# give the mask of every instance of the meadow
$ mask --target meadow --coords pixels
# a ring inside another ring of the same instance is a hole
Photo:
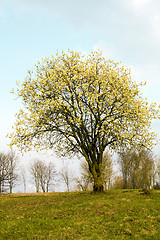
[[[0,194],[0,239],[5,240],[5,239],[18,240],[22,239],[26,240],[39,239],[55,240],[62,239],[93,239],[91,240],[106,239],[121,239],[147,239],[160,240],[160,191],[154,190],[149,194],[144,194],[138,190],[110,190],[100,194],[94,194],[90,192],[53,193],[25,194]]]

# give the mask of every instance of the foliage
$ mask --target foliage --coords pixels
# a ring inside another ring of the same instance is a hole
[[[157,118],[159,113],[154,104],[149,105],[141,96],[139,85],[131,79],[130,70],[120,64],[109,60],[107,61],[103,58],[101,52],[93,52],[87,56],[83,56],[78,52],[69,51],[66,53],[62,52],[62,54],[55,57],[47,58],[36,65],[35,71],[28,71],[28,75],[24,81],[17,90],[17,94],[22,100],[25,107],[26,111],[20,110],[17,116],[14,132],[10,136],[12,140],[10,145],[15,144],[23,150],[27,149],[30,150],[33,146],[38,149],[42,147],[52,148],[55,146],[61,154],[74,154],[78,153],[84,156],[89,165],[89,169],[93,176],[94,180],[94,190],[99,191],[103,190],[102,176],[101,172],[102,168],[102,157],[106,147],[113,149],[118,149],[123,146],[139,146],[152,147],[155,135],[150,129],[152,119]]]
[[[160,216],[159,214],[160,204],[159,198],[160,192],[155,190],[148,195],[142,195],[136,190],[109,190],[103,194],[90,194],[90,192],[68,193],[57,193],[23,194],[5,194],[0,195],[0,212],[1,218],[0,222],[1,230],[1,238],[4,240],[10,239],[14,240],[21,239],[44,239],[51,240],[55,239],[60,240],[72,239],[76,240],[97,239],[97,240],[104,239],[113,240],[117,239],[121,240],[138,239],[151,239],[158,240],[160,235],[160,230],[159,226]]]

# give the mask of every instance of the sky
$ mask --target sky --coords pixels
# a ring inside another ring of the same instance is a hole
[[[10,92],[14,87],[16,90],[16,81],[22,82],[27,75],[27,71],[33,69],[35,64],[44,57],[48,57],[55,54],[59,50],[67,51],[68,49],[76,51],[80,51],[87,54],[94,50],[100,49],[107,60],[111,59],[115,61],[121,61],[123,65],[132,69],[132,78],[138,82],[146,81],[147,85],[142,88],[143,96],[148,98],[148,102],[156,102],[160,105],[160,1],[158,0],[67,0],[0,0],[0,81],[1,85],[0,90],[0,109],[1,113],[0,122],[0,151],[7,151],[9,140],[5,137],[11,130],[15,120],[15,114],[21,106],[20,99],[15,100],[15,97]],[[152,126],[156,133],[160,136],[160,121],[154,120]],[[28,153],[27,157],[21,157],[24,165],[28,160],[28,158],[32,158],[32,153]],[[160,154],[159,144],[154,150],[156,154]]]

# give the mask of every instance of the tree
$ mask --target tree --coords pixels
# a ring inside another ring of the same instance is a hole
[[[54,180],[56,175],[57,175],[55,168],[55,167],[52,162],[48,162],[50,163],[46,166],[46,192],[49,192],[49,189],[52,184],[53,186],[53,180]]]
[[[71,181],[72,182],[74,178],[73,177],[73,172],[69,169],[68,164],[64,164],[64,163],[63,161],[63,165],[59,172],[59,176],[62,181],[64,181],[65,184],[67,188],[67,192],[70,192],[71,185]]]
[[[4,192],[5,190],[5,182],[7,181],[8,177],[8,172],[6,158],[6,154],[5,154],[1,152],[0,155],[0,193]]]
[[[125,189],[130,188],[129,183],[130,185],[130,178],[131,170],[132,162],[133,158],[132,158],[133,156],[131,151],[129,151],[126,153],[123,149],[123,151],[119,153],[119,155],[118,162],[120,163],[120,167],[122,172],[123,184],[123,188]]]
[[[36,192],[39,193],[40,189],[39,173],[39,165],[38,161],[40,160],[36,160],[35,162],[30,165],[30,172],[34,180],[35,185],[36,189]]]
[[[105,190],[110,189],[111,179],[113,175],[113,172],[112,159],[110,155],[106,150],[103,155],[102,164],[102,177],[104,188]]]
[[[156,175],[155,168],[155,158],[152,152],[144,149],[139,152],[139,158],[141,159],[140,164],[140,173],[139,183],[139,187],[144,189],[149,188],[149,189],[153,187],[155,183],[155,173]]]
[[[44,59],[42,62],[37,64],[34,71],[28,71],[28,75],[25,80],[18,88],[16,92],[18,97],[22,98],[26,111],[21,109],[18,113],[14,131],[10,136],[12,140],[11,145],[15,144],[22,150],[30,150],[33,146],[38,149],[41,148],[51,148],[55,147],[62,155],[71,154],[81,154],[87,162],[91,173],[94,179],[94,191],[103,191],[102,170],[102,159],[103,153],[107,147],[116,150],[123,146],[145,146],[149,148],[152,146],[155,136],[150,128],[152,119],[159,117],[159,112],[154,104],[149,105],[142,97],[140,91],[140,85],[132,80],[130,70],[126,68],[119,63],[104,59],[101,52],[93,52],[87,56],[83,56],[78,52],[69,51],[53,57]]]
[[[8,173],[8,179],[7,179],[9,186],[9,190],[11,194],[13,189],[13,188],[16,183],[18,180],[19,175],[18,174],[18,159],[15,153],[16,152],[11,151],[9,153],[8,151],[7,157]]]
[[[18,159],[15,153],[16,152],[11,151],[6,154],[4,153],[0,153],[0,192],[8,191],[7,190],[9,186],[9,192],[12,193],[13,188],[16,183],[18,179]]]
[[[49,162],[48,165],[44,162],[38,159],[37,160],[33,160],[35,161],[30,165],[30,170],[31,174],[33,177],[35,183],[36,191],[36,192],[40,192],[40,186],[42,190],[44,192],[49,192],[49,188],[52,183],[53,185],[53,180],[55,176],[56,172],[53,163]]]
[[[154,189],[160,189],[160,157],[158,157],[155,165],[155,180]]]
[[[154,185],[155,175],[155,165],[153,153],[145,149],[141,149],[140,151],[134,150],[122,152],[119,155],[119,161],[122,172],[123,182],[124,185],[123,188],[134,188],[132,189],[139,188],[149,188]]]

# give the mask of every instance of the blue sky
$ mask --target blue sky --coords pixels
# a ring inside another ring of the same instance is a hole
[[[101,49],[105,57],[118,61],[120,60],[126,66],[132,68],[132,76],[137,82],[146,81],[147,83],[143,90],[144,97],[148,98],[149,102],[156,102],[160,105],[160,0],[80,0],[58,0],[0,0],[0,79],[1,83],[0,94],[1,118],[0,119],[0,151],[6,150],[8,141],[5,136],[10,130],[14,122],[14,115],[21,106],[20,100],[15,101],[13,95],[8,92],[12,89],[16,87],[16,80],[22,82],[27,74],[27,70],[32,69],[38,60],[43,57],[47,57],[59,50],[77,50],[87,54],[93,50]],[[160,121],[153,121],[153,128],[160,136]],[[155,151],[160,153],[158,145]]]

